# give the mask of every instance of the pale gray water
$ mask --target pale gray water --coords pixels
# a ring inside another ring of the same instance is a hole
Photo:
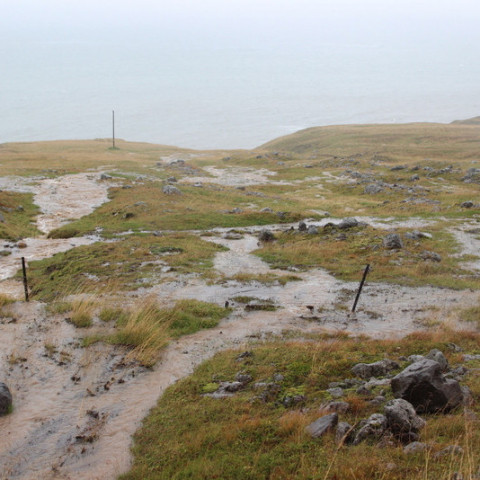
[[[8,35],[0,44],[2,71],[0,78],[0,142],[64,139],[103,138],[111,136],[111,110],[116,110],[117,137],[133,141],[143,141],[197,148],[252,148],[276,137],[310,126],[333,124],[423,121],[449,122],[456,119],[477,116],[480,112],[480,65],[478,49],[410,45],[354,44],[342,43],[341,33],[329,43],[314,44],[216,44],[212,42],[167,42],[151,35],[125,38],[119,32],[101,37],[86,35],[45,38],[40,36]]]

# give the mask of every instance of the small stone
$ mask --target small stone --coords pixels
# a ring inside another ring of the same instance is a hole
[[[432,349],[425,357],[425,358],[436,361],[436,362],[440,364],[441,370],[444,371],[448,370],[449,365],[447,360],[443,353],[440,350],[436,349]]]
[[[360,428],[356,434],[352,445],[357,445],[363,441],[367,439],[377,439],[381,437],[384,433],[386,429],[387,423],[386,417],[384,415],[376,413],[371,415],[367,420],[363,420],[360,424]]]
[[[167,178],[167,182],[172,183],[176,183],[177,181],[176,177],[172,176]]]
[[[334,388],[327,389],[327,392],[334,398],[339,398],[343,396],[344,394],[344,392],[342,388],[338,387],[334,387]]]
[[[282,382],[284,380],[284,376],[281,374],[277,374],[279,373],[275,374],[274,374],[273,378],[274,382]]]
[[[350,404],[348,402],[340,401],[332,401],[325,405],[324,410],[334,412],[345,414],[350,408]]]
[[[263,208],[259,211],[262,213],[273,213],[273,210],[270,208],[268,207],[264,207],[266,208]]]
[[[344,219],[336,226],[340,229],[347,229],[352,228],[358,226],[359,223],[357,219],[352,217],[348,217]]]
[[[442,258],[438,253],[430,251],[424,251],[420,253],[420,256],[423,260],[428,261],[441,262]]]
[[[317,235],[318,233],[318,228],[316,226],[312,225],[308,227],[307,232],[310,235]]]
[[[162,187],[162,192],[167,195],[182,195],[182,193],[178,188],[171,185],[166,185]]]
[[[410,443],[404,447],[403,452],[408,455],[409,454],[414,454],[418,453],[423,452],[429,448],[428,444],[421,442],[415,441]]]
[[[449,456],[460,455],[464,453],[464,452],[463,448],[457,445],[450,445],[435,454],[434,457],[436,459],[441,458],[445,456]]]
[[[471,201],[465,201],[463,202],[462,202],[460,206],[463,208],[469,209],[473,207],[474,205],[475,204]]]
[[[245,385],[253,380],[253,377],[250,375],[239,372],[239,373],[236,374],[235,379],[236,381],[241,383]]]
[[[17,243],[17,247],[21,249],[27,248],[27,244],[23,241],[21,241]]]
[[[301,221],[300,223],[299,221],[298,230],[301,231],[305,231],[307,230],[307,226],[305,222]]]
[[[112,179],[112,176],[105,173],[102,173],[100,176],[100,180],[108,180]]]
[[[395,250],[402,249],[403,247],[403,243],[399,235],[394,233],[390,234],[389,234],[383,238],[383,247],[389,250]]]
[[[306,432],[310,434],[314,438],[318,438],[322,436],[328,432],[334,429],[338,423],[338,413],[332,413],[319,418],[314,422],[309,425],[305,428]]]
[[[383,189],[380,185],[376,184],[370,184],[365,187],[364,192],[366,194],[374,195],[375,194],[381,193],[383,190]]]

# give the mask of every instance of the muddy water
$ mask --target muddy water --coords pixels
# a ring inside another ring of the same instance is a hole
[[[98,181],[100,177],[100,173],[82,173],[80,174],[68,175],[51,179],[46,179],[39,183],[35,191],[34,202],[40,207],[42,212],[37,218],[37,223],[38,227],[42,232],[47,233],[67,223],[73,219],[77,219],[89,214],[96,208],[107,201],[109,183],[104,181]]]
[[[51,179],[42,179],[38,178],[34,181],[17,177],[4,177],[0,179],[0,185],[9,190],[34,193],[34,202],[42,209],[37,218],[37,226],[42,232],[46,233],[67,223],[90,213],[101,204],[108,200],[108,182],[99,181],[100,173],[84,173],[82,174],[68,175]],[[4,248],[10,251],[11,255],[0,258],[0,281],[12,277],[21,266],[21,257],[25,257],[27,261],[44,259],[78,246],[90,244],[98,240],[97,236],[86,236],[69,239],[48,239],[44,237],[30,238],[25,239],[26,248],[18,248],[17,244],[9,242],[3,242]],[[15,298],[20,298],[23,294],[23,286],[19,283],[14,284],[11,280],[8,284],[0,283],[0,292],[11,295]]]

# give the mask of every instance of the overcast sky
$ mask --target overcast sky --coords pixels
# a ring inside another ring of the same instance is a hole
[[[391,42],[414,42],[470,44],[480,39],[480,2],[476,0],[0,0],[1,11],[0,24],[2,32],[14,39],[14,35],[36,32],[73,35],[86,30],[93,34],[101,34],[117,29],[132,37],[136,35],[153,34],[160,38],[195,42],[199,39],[242,42],[249,44],[262,41],[277,41],[362,42],[366,43]]]

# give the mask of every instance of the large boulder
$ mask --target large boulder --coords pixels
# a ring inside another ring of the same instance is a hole
[[[12,405],[12,396],[8,387],[2,382],[0,382],[0,415],[4,415],[10,412]]]
[[[393,378],[391,382],[392,391],[395,398],[401,398],[411,403],[414,407],[417,413],[447,411],[461,404],[463,400],[463,393],[460,384],[455,380],[445,378],[441,372],[441,367],[439,363],[430,359],[425,358],[412,364]]]
[[[373,377],[383,376],[393,370],[399,368],[399,364],[393,360],[387,359],[383,359],[383,360],[368,364],[364,363],[355,364],[352,368],[352,373],[359,377],[367,380]]]
[[[357,219],[353,217],[348,217],[346,218],[345,218],[336,226],[340,229],[347,229],[356,227],[359,223]]]
[[[411,434],[416,434],[419,430],[425,426],[426,422],[416,414],[416,412],[412,404],[401,398],[397,398],[388,402],[384,408],[384,413],[387,420],[387,426],[390,431],[396,435],[402,437],[410,437],[411,440]]]

